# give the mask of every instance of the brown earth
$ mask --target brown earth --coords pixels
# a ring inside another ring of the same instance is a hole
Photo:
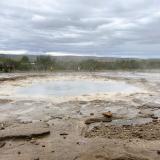
[[[160,140],[160,122],[158,121],[154,121],[156,122],[151,122],[146,124],[138,125],[127,125],[119,126],[111,125],[111,126],[103,124],[99,126],[94,127],[90,130],[85,132],[85,137],[90,138],[92,138],[98,136],[111,139],[132,139],[137,138],[147,140]]]
[[[147,90],[147,92],[129,94],[103,95],[90,96],[86,95],[70,99],[62,98],[61,99],[49,98],[45,99],[41,98],[33,99],[26,97],[19,97],[16,95],[9,93],[18,85],[30,83],[35,80],[40,80],[44,76],[48,77],[48,74],[40,77],[27,75],[23,78],[19,73],[20,78],[2,79],[3,82],[0,86],[0,160],[160,160],[160,125],[159,116],[160,110],[160,103],[159,99],[160,93],[160,74],[142,73],[124,73],[126,74],[112,72],[105,75],[101,76],[96,73],[71,73],[57,74],[62,78],[69,76],[76,78],[101,78],[104,80],[110,79],[123,80],[128,83],[135,84]],[[112,114],[111,119],[107,120],[102,117],[102,113],[108,113],[110,110]],[[2,88],[5,91],[6,87],[9,92],[2,92]],[[84,123],[90,119],[92,123]],[[54,78],[58,75],[54,74]]]

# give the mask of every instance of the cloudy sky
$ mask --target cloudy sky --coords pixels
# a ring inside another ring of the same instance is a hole
[[[21,53],[65,55],[67,54],[72,55],[88,55],[101,56],[142,57],[160,57],[160,0],[0,0],[0,53],[14,53],[21,54]]]

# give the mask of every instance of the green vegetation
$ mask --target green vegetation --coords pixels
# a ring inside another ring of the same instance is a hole
[[[80,63],[80,68],[83,70],[93,71],[100,70],[129,70],[146,69],[160,69],[160,59],[156,60],[150,59],[146,60],[134,59],[119,59],[117,60],[105,62],[93,60],[87,60]]]
[[[0,57],[0,72],[5,72],[24,71],[56,71],[60,70],[73,71],[90,71],[109,70],[128,70],[147,69],[160,69],[160,59],[142,59],[144,60],[138,59],[118,59],[110,60],[110,61],[90,59],[78,61],[69,61],[61,60],[63,61],[58,61],[52,57],[48,56],[37,56],[35,60],[30,60],[27,56],[23,56],[19,59],[10,58],[4,57]]]
[[[47,71],[48,70],[52,71],[53,70],[55,65],[55,61],[50,58],[52,57],[46,56],[37,56],[37,58],[35,62],[34,61],[35,67],[38,71],[39,70]]]

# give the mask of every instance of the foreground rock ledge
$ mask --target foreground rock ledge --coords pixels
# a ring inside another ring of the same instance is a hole
[[[89,125],[89,124],[93,123],[102,122],[111,122],[112,120],[112,118],[102,117],[97,117],[93,118],[90,118],[85,120],[85,124]]]
[[[38,136],[43,136],[49,134],[50,134],[50,132],[49,125],[47,123],[41,122],[36,122],[38,123],[21,124],[17,124],[13,126],[7,127],[6,129],[2,130],[0,130],[0,140],[3,140],[15,138],[19,139],[20,138],[28,138]]]

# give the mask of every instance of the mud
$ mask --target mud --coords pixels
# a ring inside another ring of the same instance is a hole
[[[0,86],[0,160],[39,160],[105,160],[156,160],[160,159],[159,149],[160,147],[160,123],[159,119],[160,115],[160,102],[159,98],[160,94],[160,71],[155,71],[149,72],[120,72],[86,73],[35,73],[28,74],[24,73],[10,74],[2,74],[0,77],[1,81]],[[54,96],[27,96],[18,94],[15,92],[16,88],[26,86],[32,83],[60,80],[81,80],[89,79],[95,81],[119,81],[131,84],[139,88],[139,91],[130,92],[102,93],[95,93],[76,96],[66,96],[62,97]],[[108,121],[104,118],[102,114],[109,111],[112,113],[112,120]],[[93,123],[85,124],[86,120],[98,120]]]

